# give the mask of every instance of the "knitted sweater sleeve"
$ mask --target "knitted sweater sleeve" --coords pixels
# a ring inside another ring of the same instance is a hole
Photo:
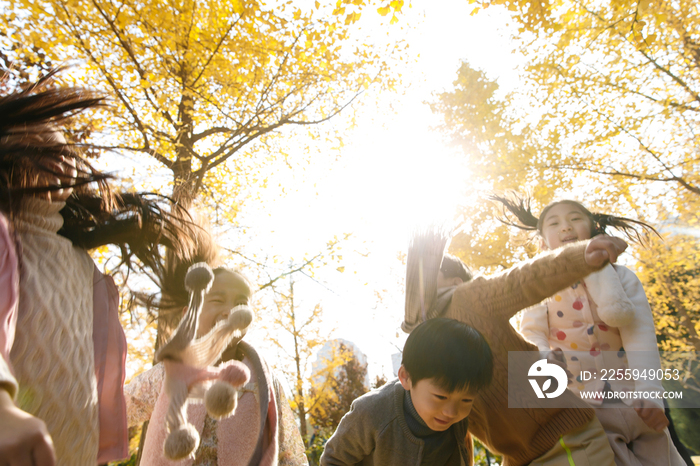
[[[585,251],[589,241],[585,241],[547,252],[515,266],[501,274],[490,277],[478,277],[457,287],[453,299],[453,305],[460,303],[454,311],[458,314],[481,314],[485,316],[509,319],[522,309],[538,303],[559,291],[573,284],[599,268],[590,266],[585,261]]]
[[[19,284],[18,261],[15,244],[10,236],[7,219],[0,213],[0,388],[8,391],[11,397],[15,396],[18,388],[16,380],[10,368],[9,355],[13,344],[17,319],[17,311],[19,291]]]
[[[133,426],[149,420],[153,412],[156,402],[161,391],[165,374],[163,363],[158,363],[150,369],[133,378],[124,388],[127,416],[127,422],[128,426]]]

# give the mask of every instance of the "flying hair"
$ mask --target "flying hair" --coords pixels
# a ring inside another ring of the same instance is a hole
[[[542,232],[543,222],[547,213],[552,207],[564,203],[576,206],[590,219],[593,226],[591,237],[601,234],[605,234],[608,227],[612,228],[624,234],[631,241],[646,247],[648,243],[648,237],[652,234],[661,238],[660,234],[650,225],[641,221],[604,213],[595,213],[590,211],[579,202],[572,200],[563,200],[552,202],[544,208],[538,217],[532,214],[531,199],[516,192],[512,191],[502,196],[492,194],[488,199],[501,204],[502,216],[498,218],[504,224],[524,230]]]
[[[87,250],[110,244],[120,247],[122,263],[130,270],[155,271],[163,268],[164,259],[158,246],[164,246],[180,255],[187,255],[192,248],[191,243],[196,234],[196,228],[186,211],[166,197],[151,193],[119,192],[112,189],[108,182],[113,176],[94,169],[84,158],[85,150],[97,149],[89,144],[73,144],[56,137],[75,115],[81,112],[105,105],[105,97],[93,91],[75,87],[52,87],[53,77],[62,69],[56,69],[25,89],[0,96],[0,209],[11,221],[21,208],[22,200],[35,195],[69,187],[75,188],[61,212],[64,222],[59,234],[67,238],[75,245]],[[64,176],[55,165],[70,157],[76,164],[77,176],[70,181],[66,180],[61,186],[37,186],[38,175],[45,173],[59,177]],[[132,257],[137,257],[139,261],[132,261]]]

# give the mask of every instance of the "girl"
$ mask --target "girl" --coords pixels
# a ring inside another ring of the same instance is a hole
[[[119,195],[110,191],[106,176],[92,169],[74,145],[68,144],[58,128],[73,114],[101,104],[102,96],[76,88],[47,88],[53,72],[26,90],[0,97],[0,456],[6,464],[86,466],[127,457],[126,413],[123,391],[126,342],[118,317],[119,293],[111,277],[100,274],[86,250],[108,244],[119,245],[124,263],[131,268],[133,254],[146,266],[160,264],[159,243],[180,251],[191,231],[160,208],[153,197],[136,194]]]
[[[129,426],[149,420],[142,455],[142,464],[154,465],[192,464],[199,465],[278,465],[298,466],[308,464],[302,441],[288,402],[276,378],[254,348],[242,340],[247,328],[239,338],[235,338],[223,353],[220,363],[233,360],[242,361],[250,371],[250,382],[239,390],[238,406],[234,415],[218,421],[207,414],[203,404],[187,404],[187,417],[196,429],[201,440],[192,458],[175,463],[164,456],[164,444],[168,435],[166,424],[169,400],[163,389],[165,374],[164,366],[161,362],[135,378],[125,389]],[[197,338],[206,335],[217,323],[226,318],[233,308],[247,308],[253,293],[250,281],[240,271],[219,267],[214,270],[214,281],[204,299],[197,329]],[[162,283],[166,284],[166,290],[175,288],[175,278],[184,276],[182,272],[188,269],[188,263],[179,263],[170,277],[163,277]],[[182,310],[187,304],[187,296],[179,292],[179,299],[164,291],[168,304]],[[196,257],[203,258],[208,254],[197,253]]]
[[[668,422],[660,400],[625,398],[634,409],[609,397],[611,393],[632,392],[664,392],[659,380],[642,379],[636,380],[602,380],[607,373],[630,370],[645,371],[661,369],[652,314],[641,284],[634,273],[620,265],[610,266],[606,278],[590,277],[561,291],[541,304],[525,310],[521,324],[521,333],[552,360],[560,359],[571,375],[569,388],[594,406],[597,415],[607,434],[618,465],[684,465],[668,434]],[[623,231],[632,241],[642,241],[637,229],[657,233],[652,227],[642,222],[604,214],[592,213],[578,202],[569,200],[554,202],[545,207],[538,218],[532,214],[528,200],[493,196],[506,210],[516,216],[517,222],[503,221],[513,226],[538,232],[542,249],[554,249],[604,233],[607,226]],[[611,286],[618,287],[623,296],[616,296],[608,291]],[[598,375],[585,381],[584,371]],[[608,300],[616,301],[613,312]],[[627,314],[627,301],[632,304]]]

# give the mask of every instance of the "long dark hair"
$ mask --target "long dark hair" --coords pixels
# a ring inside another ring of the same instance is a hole
[[[649,234],[653,234],[660,237],[659,233],[650,225],[641,221],[604,213],[595,213],[590,211],[579,202],[567,199],[552,202],[543,209],[539,216],[533,215],[531,207],[531,199],[514,192],[510,192],[504,196],[494,195],[489,196],[490,200],[500,203],[502,207],[502,216],[498,218],[504,224],[524,230],[537,231],[541,236],[544,221],[549,210],[558,204],[569,204],[575,206],[590,219],[592,227],[591,232],[591,237],[601,234],[605,234],[608,227],[613,228],[621,232],[631,241],[638,244],[645,245]]]
[[[85,110],[105,105],[105,98],[96,92],[76,87],[51,87],[52,77],[61,70],[54,70],[29,87],[0,97],[0,211],[12,219],[21,209],[22,199],[55,190],[71,187],[75,190],[66,201],[66,207],[60,210],[65,222],[59,233],[81,248],[90,249],[110,244],[119,246],[123,263],[133,269],[132,255],[138,257],[144,266],[155,270],[162,269],[164,261],[159,246],[165,246],[179,254],[187,256],[192,249],[191,243],[196,235],[195,228],[186,211],[165,197],[151,193],[115,192],[107,182],[112,176],[94,169],[82,155],[94,147],[87,144],[72,144],[56,138],[55,133],[67,123],[70,118]],[[67,157],[75,161],[77,176],[61,186],[37,186],[36,182],[41,173],[59,177],[63,176],[55,166]]]
[[[68,187],[79,188],[92,183],[96,184],[105,204],[109,208],[113,199],[106,180],[111,177],[94,169],[82,156],[78,146],[60,141],[54,135],[71,117],[89,108],[104,106],[104,97],[95,92],[81,88],[49,87],[53,77],[59,70],[55,70],[25,89],[0,97],[0,211],[11,216],[19,210],[21,201],[24,197]],[[55,163],[69,157],[75,162],[77,174],[73,180],[60,186],[36,186],[36,179],[42,173],[58,177],[63,175],[57,171]]]

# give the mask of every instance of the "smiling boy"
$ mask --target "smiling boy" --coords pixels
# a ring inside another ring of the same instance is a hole
[[[447,465],[469,464],[469,448],[466,444],[469,414],[475,397],[481,389],[489,385],[492,373],[492,357],[490,348],[481,334],[470,326],[451,319],[436,318],[419,325],[408,338],[403,351],[402,364],[398,373],[399,378],[355,400],[350,410],[342,419],[336,431],[326,444],[321,460],[321,465]]]

